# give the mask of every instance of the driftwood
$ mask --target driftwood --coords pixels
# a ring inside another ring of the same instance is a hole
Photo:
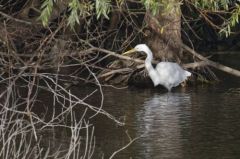
[[[239,77],[240,77],[240,71],[229,67],[218,63],[210,60],[203,56],[199,54],[195,51],[186,45],[184,44],[182,44],[183,49],[184,49],[188,52],[195,56],[206,63],[206,65],[212,66],[213,67],[217,69],[233,75]]]

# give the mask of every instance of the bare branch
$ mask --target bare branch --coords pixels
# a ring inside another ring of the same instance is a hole
[[[213,67],[217,69],[233,75],[239,77],[240,77],[240,71],[224,65],[220,64],[210,60],[196,52],[196,51],[188,47],[187,45],[183,44],[182,43],[182,47],[187,51],[201,60],[202,60],[208,65]]]
[[[0,15],[1,15],[6,18],[10,20],[12,20],[16,22],[22,23],[28,25],[32,25],[32,23],[27,21],[15,18],[1,11],[0,10]]]

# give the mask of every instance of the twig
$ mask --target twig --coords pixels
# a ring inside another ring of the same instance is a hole
[[[96,113],[89,118],[91,118],[95,117],[99,112],[100,114],[100,110],[101,111],[103,106],[104,98],[102,87],[98,79],[95,74],[91,71],[87,65],[84,66],[87,68],[88,72],[89,71],[96,81],[96,82],[99,87],[99,88],[101,95],[101,101],[100,106]]]
[[[121,69],[113,70],[103,74],[99,76],[98,77],[98,78],[102,78],[116,73],[120,73],[129,72],[133,70],[129,68],[123,68]]]
[[[17,22],[22,23],[29,25],[32,25],[32,23],[30,22],[19,19],[13,17],[8,15],[9,14],[3,13],[5,12],[0,11],[0,14],[6,18]]]
[[[133,142],[142,137],[142,136],[134,138],[134,139],[131,138],[127,132],[126,133],[129,139],[129,143],[124,146],[118,150],[113,153],[110,157],[109,159],[113,159],[114,156],[125,149],[130,146]]]
[[[114,56],[121,59],[126,60],[133,61],[137,63],[144,63],[144,60],[134,59],[130,57],[121,55],[111,51],[105,49],[94,47],[95,48],[91,48],[93,49],[91,50],[98,51],[109,54],[109,55]]]

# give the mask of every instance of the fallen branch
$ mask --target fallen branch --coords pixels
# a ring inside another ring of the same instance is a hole
[[[94,51],[98,51],[108,54],[112,56],[114,56],[120,59],[131,61],[132,61],[140,64],[142,64],[137,66],[137,69],[140,69],[146,66],[144,65],[145,61],[144,60],[134,59],[130,57],[121,55],[111,51],[105,49],[94,47],[92,48],[86,51],[90,51],[90,52]],[[182,67],[185,68],[193,68],[205,66],[207,65],[207,62],[203,61],[199,61],[201,62],[196,62],[192,63],[182,64]],[[153,60],[152,63],[154,64],[158,64],[159,62],[160,61]],[[121,73],[121,69],[120,68],[117,72],[119,73],[119,70]],[[114,71],[116,70],[113,70],[113,73],[115,73]]]
[[[196,62],[184,64],[181,66],[184,68],[190,68],[194,69],[198,67],[202,67],[207,65],[208,64],[204,61],[198,61],[200,62]]]
[[[183,49],[184,49],[198,58],[203,61],[208,65],[220,70],[233,75],[239,77],[240,77],[240,71],[229,67],[218,63],[210,60],[203,56],[198,53],[186,45],[184,44],[182,44]]]
[[[214,55],[239,55],[240,54],[239,51],[216,51],[218,52],[214,51],[210,51],[209,54]]]

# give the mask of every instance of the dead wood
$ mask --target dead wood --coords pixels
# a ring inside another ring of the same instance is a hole
[[[235,76],[240,77],[240,71],[224,65],[218,63],[210,60],[196,52],[196,51],[187,46],[188,45],[182,44],[183,49],[184,49],[188,52],[192,54],[194,56],[195,56],[206,63],[206,65],[212,66],[213,67],[224,72],[231,74]]]

